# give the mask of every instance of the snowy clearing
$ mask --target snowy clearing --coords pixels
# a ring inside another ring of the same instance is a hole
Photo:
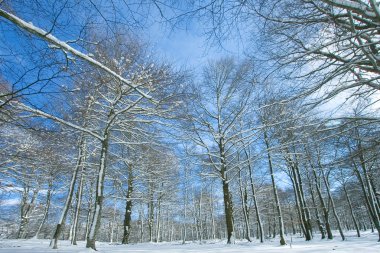
[[[294,241],[290,247],[290,237],[288,237],[288,245],[282,247],[278,245],[278,240],[266,241],[263,245],[255,241],[251,243],[240,241],[233,245],[228,245],[224,241],[209,241],[201,245],[197,243],[189,242],[183,246],[180,242],[164,243],[144,243],[127,245],[103,243],[97,242],[97,248],[98,252],[129,252],[133,253],[152,252],[168,252],[173,253],[202,252],[209,253],[213,252],[226,253],[244,253],[249,252],[262,253],[266,252],[273,253],[279,252],[284,253],[291,252],[295,253],[302,252],[322,253],[327,252],[337,252],[348,253],[353,252],[380,253],[380,244],[377,240],[377,233],[363,233],[362,237],[358,238],[351,234],[347,236],[347,240],[342,242],[337,235],[334,240],[329,241],[325,240],[315,239],[308,243],[302,238],[297,237],[292,239]],[[58,250],[49,249],[49,240],[38,240],[34,239],[24,240],[5,240],[0,240],[0,253],[46,252],[72,252],[76,253],[85,252],[94,252],[93,250],[85,248],[85,242],[79,242],[79,246],[71,246],[69,241],[60,241]]]

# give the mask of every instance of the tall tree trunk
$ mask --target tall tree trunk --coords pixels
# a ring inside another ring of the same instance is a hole
[[[184,173],[185,171],[185,176],[184,193],[184,200],[183,213],[182,236],[182,244],[185,244],[186,242],[187,233],[186,232],[187,213],[187,209],[188,193],[187,185],[188,175],[187,168],[185,165]]]
[[[354,160],[352,158],[352,162],[354,167],[354,171],[357,177],[363,193],[365,202],[366,204],[368,215],[371,221],[372,221],[371,226],[373,222],[379,234],[379,240],[378,240],[380,243],[380,225],[379,218],[376,211],[374,208],[373,203],[368,196],[365,184],[358,167],[357,166]]]
[[[162,197],[160,192],[160,196],[158,198],[157,202],[157,206],[156,211],[157,209],[156,216],[156,235],[155,242],[157,243],[161,241],[161,236],[160,238],[161,232],[161,199]]]
[[[126,203],[124,220],[123,227],[123,235],[122,244],[128,244],[129,242],[129,238],[131,230],[131,224],[132,208],[133,204],[132,202],[133,184],[133,179],[134,181],[133,175],[133,171],[132,164],[128,164],[128,180],[127,182],[128,186],[127,194],[126,199],[127,197]]]
[[[268,140],[266,131],[264,131],[264,140],[266,145],[267,151],[267,155],[272,184],[273,190],[276,206],[278,218],[279,225],[280,245],[285,245],[286,243],[284,236],[284,227],[282,214],[280,202],[278,196],[277,189],[274,176],[274,173],[270,151],[269,141]]]
[[[77,198],[76,208],[73,225],[72,241],[71,241],[73,245],[77,245],[77,234],[79,219],[81,208],[82,203],[83,187],[84,177],[85,169],[86,168],[82,167],[81,175],[79,185],[77,190],[77,194],[76,198]]]
[[[222,183],[223,189],[223,196],[225,211],[225,216],[227,231],[227,244],[229,244],[234,243],[234,239],[235,235],[234,236],[233,217],[233,210],[231,194],[229,190],[229,185],[223,173],[223,179]]]
[[[201,189],[200,196],[198,201],[197,220],[197,228],[199,243],[202,244],[203,238],[202,218],[202,207],[203,191],[202,182],[201,185]]]
[[[245,186],[243,191],[243,188],[241,176],[241,170],[239,170],[239,179],[238,177],[239,183],[239,189],[241,201],[241,206],[243,214],[244,219],[245,237],[249,242],[251,242],[250,235],[249,214],[247,213],[249,212],[248,208],[247,199],[247,194]]]
[[[50,207],[51,199],[51,193],[53,184],[53,180],[51,175],[49,178],[48,189],[46,197],[46,203],[44,211],[43,217],[36,233],[34,237],[34,238],[38,239],[38,235],[39,235],[42,229],[42,228],[46,221],[47,220]]]
[[[149,242],[153,242],[153,234],[154,216],[154,197],[153,184],[152,179],[150,179],[149,184],[149,193],[148,212],[148,219],[149,237]]]
[[[260,236],[260,243],[263,243],[264,241],[264,233],[262,224],[261,217],[258,205],[256,193],[253,176],[252,173],[251,161],[249,155],[249,153],[244,149],[246,156],[248,160],[248,168],[250,183],[253,201],[256,215],[256,219],[258,224],[258,232],[260,232],[256,235]]]
[[[356,217],[353,210],[351,200],[348,194],[345,183],[343,183],[343,187],[347,201],[349,206],[350,212],[354,225],[355,228],[357,233],[357,237],[360,237],[360,231]]]
[[[292,212],[290,214],[291,221],[292,231],[293,235],[297,234],[296,233],[296,229],[294,223]]]
[[[321,234],[321,239],[325,239],[326,235],[325,234],[325,229],[322,223],[318,209],[315,198],[314,194],[314,190],[311,178],[310,177],[308,170],[306,174],[308,181],[309,189],[313,205],[314,211],[315,209],[315,214],[317,222],[318,227]]]
[[[311,233],[311,226],[310,215],[306,206],[306,203],[304,199],[304,195],[301,177],[299,171],[298,163],[296,158],[290,158],[290,152],[286,149],[286,153],[284,157],[287,162],[287,164],[293,187],[295,195],[297,209],[299,214],[300,222],[301,227],[305,236],[306,241],[310,241],[312,236]]]
[[[324,199],[322,195],[322,193],[319,182],[315,167],[311,163],[313,175],[315,180],[315,184],[319,200],[322,207],[323,214],[325,222],[327,235],[328,239],[333,239],[329,218],[329,211],[327,207]],[[320,165],[320,163],[318,160],[318,165]],[[319,161],[319,158],[318,159]]]
[[[94,189],[93,184],[93,180],[91,180],[90,183],[90,189],[88,203],[88,209],[86,219],[86,227],[84,239],[86,240],[86,237],[87,239],[89,233],[90,227],[91,216],[93,215],[93,191]]]
[[[116,228],[118,227],[117,224],[116,218],[117,208],[117,198],[114,198],[114,207],[112,217],[112,222],[110,224],[110,243],[111,243],[115,242],[113,241],[114,235],[114,231],[115,229],[114,228],[116,223]]]
[[[229,190],[229,186],[228,179],[226,173],[227,173],[226,162],[225,151],[224,142],[223,138],[220,138],[219,145],[219,152],[221,159],[221,164],[220,173],[222,181],[223,198],[224,202],[225,218],[226,222],[227,234],[227,244],[235,243],[234,237],[235,237],[233,221],[233,207],[232,198],[231,194]]]
[[[295,203],[298,216],[299,224],[303,234],[306,235],[307,231],[306,230],[303,213],[302,210],[300,203],[299,193],[299,189],[298,191],[297,188],[294,176],[294,172],[290,169],[288,169],[289,171],[289,173],[292,184],[295,197]]]
[[[212,231],[212,235],[211,239],[216,239],[216,225],[214,211],[214,206],[213,187],[213,183],[211,183],[211,188],[209,200],[210,200],[210,213],[211,223]]]
[[[82,134],[80,138],[79,147],[79,152],[76,165],[72,175],[71,181],[68,194],[62,211],[61,216],[57,225],[51,241],[50,245],[53,249],[57,249],[57,243],[60,236],[65,225],[67,215],[71,204],[74,191],[77,177],[77,175],[82,165],[83,160],[86,146],[85,143],[85,138],[83,134]]]
[[[345,240],[345,238],[341,224],[340,220],[336,211],[334,200],[333,200],[329,184],[327,180],[327,178],[324,172],[322,171],[321,170],[323,180],[325,184],[325,185],[328,195],[330,201],[334,216],[336,220],[339,232],[341,236],[342,240]]]
[[[139,211],[139,215],[140,227],[140,241],[141,243],[145,240],[143,240],[144,236],[144,210],[142,204],[141,207]]]
[[[98,174],[96,188],[95,205],[94,207],[95,211],[92,220],[89,232],[87,238],[86,248],[91,248],[96,250],[95,243],[98,231],[99,231],[101,219],[101,215],[103,204],[104,197],[103,195],[104,187],[104,183],[106,168],[108,149],[109,134],[110,133],[106,132],[101,142],[101,146],[100,163]]]

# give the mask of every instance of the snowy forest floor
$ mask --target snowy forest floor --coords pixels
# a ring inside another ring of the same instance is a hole
[[[341,241],[337,233],[332,241],[322,240],[315,238],[311,241],[307,242],[302,238],[298,237],[293,237],[291,246],[290,243],[291,237],[287,237],[288,243],[286,246],[279,246],[278,239],[267,240],[265,243],[261,244],[256,240],[250,243],[245,241],[236,241],[236,244],[231,245],[227,245],[225,241],[206,241],[202,244],[195,242],[187,242],[184,246],[181,242],[142,243],[126,245],[97,242],[97,251],[110,253],[117,252],[140,253],[148,252],[189,253],[199,252],[206,253],[216,252],[219,253],[246,253],[250,252],[259,253],[298,253],[302,252],[313,253],[325,253],[330,252],[339,253],[357,253],[361,252],[370,253],[380,253],[380,242],[377,242],[378,237],[377,233],[363,232],[361,238],[357,238],[354,233],[347,233],[347,237],[346,241]],[[49,249],[49,240],[40,240],[36,239],[20,240],[0,239],[0,253],[8,253],[57,252],[73,253],[90,252],[95,252],[85,248],[85,242],[78,242],[78,246],[74,246],[70,245],[69,241],[60,241],[58,250]]]

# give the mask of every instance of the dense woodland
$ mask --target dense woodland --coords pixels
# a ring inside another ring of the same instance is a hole
[[[362,231],[380,232],[380,101],[380,6],[377,0],[247,0],[166,1],[146,0],[136,1],[68,0],[0,0],[0,238],[51,238],[51,248],[59,248],[59,240],[85,241],[88,248],[96,248],[96,241],[127,243],[174,241],[197,241],[201,243],[221,238],[232,244],[237,239],[261,243],[274,238],[282,245],[287,244],[286,235],[301,236],[306,240],[324,239],[345,240],[346,231],[353,230],[359,238]],[[152,26],[166,26],[175,33],[178,29],[187,29],[195,24],[200,29],[205,53],[215,50],[226,56],[211,58],[197,70],[162,58],[143,36]],[[230,42],[245,44],[243,55],[234,55],[227,52]],[[339,231],[340,237],[334,238],[332,231]]]

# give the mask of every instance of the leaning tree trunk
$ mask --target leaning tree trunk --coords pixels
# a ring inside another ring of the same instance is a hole
[[[353,210],[351,200],[348,194],[345,183],[343,183],[343,187],[347,201],[349,206],[350,212],[354,225],[355,228],[357,233],[357,237],[360,237],[360,231],[356,217]]]
[[[258,225],[258,232],[260,239],[260,243],[263,243],[264,241],[264,233],[262,224],[261,217],[259,209],[257,200],[255,187],[252,172],[251,163],[248,152],[244,149],[246,156],[248,160],[248,168],[250,183],[252,195],[256,216],[257,221]]]
[[[129,237],[131,230],[131,225],[132,205],[133,207],[132,199],[133,187],[133,183],[132,164],[128,164],[128,183],[127,181],[128,187],[127,194],[126,199],[127,197],[126,204],[125,213],[123,227],[123,231],[124,229],[123,235],[122,244],[128,244],[129,242]]]
[[[286,153],[284,157],[287,163],[288,168],[294,191],[296,202],[297,210],[299,214],[301,228],[305,236],[306,242],[312,239],[311,226],[310,215],[306,206],[306,202],[304,200],[304,194],[301,177],[299,171],[298,163],[296,158],[290,157],[290,153],[286,147]]]
[[[309,189],[312,201],[314,210],[315,210],[315,215],[317,220],[317,224],[320,232],[321,234],[321,239],[325,239],[326,235],[325,234],[325,229],[322,223],[316,202],[314,194],[314,191],[311,179],[308,171],[307,170],[306,177],[307,175]]]
[[[281,207],[277,191],[276,183],[275,182],[274,173],[270,151],[269,141],[268,140],[266,131],[264,131],[264,140],[266,145],[267,151],[267,155],[269,166],[272,184],[273,190],[276,206],[278,217],[279,226],[280,244],[285,246],[286,242],[284,236],[284,227],[282,214]]]
[[[264,241],[264,232],[261,219],[260,211],[258,205],[256,194],[256,192],[253,179],[250,171],[250,182],[252,194],[256,216],[257,223],[258,227],[258,235],[260,238],[260,243],[263,243]]]
[[[305,225],[309,235],[310,241],[313,236],[313,234],[311,220],[309,209],[306,204],[305,196],[305,192],[303,188],[303,185],[300,170],[298,165],[296,165],[296,173],[298,180],[299,187],[300,193],[300,200],[302,205],[303,211],[305,215],[306,221]]]
[[[306,240],[311,240],[307,238],[307,229],[305,225],[305,221],[301,207],[300,202],[299,194],[299,190],[296,188],[298,187],[296,184],[295,180],[294,173],[292,170],[288,169],[289,170],[290,178],[292,183],[293,189],[295,196],[295,201],[298,217],[299,221],[299,225],[301,229],[303,234],[306,236]]]
[[[380,243],[380,227],[379,218],[375,209],[373,205],[373,202],[369,199],[365,185],[363,179],[359,170],[354,160],[353,161],[354,171],[359,181],[364,197],[365,202],[367,207],[367,212],[369,213],[368,217],[369,216],[371,222],[371,226],[373,222],[379,234],[379,238],[378,240]]]
[[[50,245],[53,249],[57,249],[57,243],[65,224],[67,215],[71,204],[75,186],[78,172],[82,165],[82,162],[84,158],[85,146],[85,137],[81,134],[79,145],[79,152],[76,165],[72,175],[71,181],[68,194],[62,211],[61,216],[57,225],[51,241]]]
[[[76,200],[77,198],[76,209],[74,219],[72,237],[72,241],[71,241],[73,245],[77,245],[77,234],[79,218],[80,213],[81,209],[82,200],[83,190],[83,185],[85,169],[82,165],[81,177],[80,178],[79,187],[78,185]]]
[[[99,231],[101,219],[101,215],[103,204],[104,196],[103,196],[106,165],[108,149],[109,133],[106,131],[102,141],[101,142],[100,166],[98,173],[96,188],[95,205],[94,209],[95,209],[90,228],[87,238],[86,248],[91,248],[96,250],[95,243],[98,231]]]
[[[322,195],[322,193],[319,182],[315,167],[311,164],[312,168],[313,176],[314,176],[315,184],[317,192],[318,198],[319,198],[322,209],[325,222],[327,235],[328,239],[333,239],[329,218],[329,211],[327,207],[324,199]],[[319,161],[318,164],[320,164]]]
[[[53,183],[52,178],[50,175],[49,180],[48,189],[46,197],[46,204],[44,212],[43,217],[36,233],[34,237],[37,239],[38,239],[38,236],[41,231],[43,226],[45,223],[47,219],[50,207],[51,199],[51,194]]]
[[[322,170],[322,174],[323,180],[325,184],[326,190],[328,194],[329,199],[330,201],[334,216],[336,220],[339,232],[341,236],[342,240],[345,240],[345,238],[341,224],[340,220],[336,211],[334,200],[333,200],[329,184],[326,177],[325,173]]]

